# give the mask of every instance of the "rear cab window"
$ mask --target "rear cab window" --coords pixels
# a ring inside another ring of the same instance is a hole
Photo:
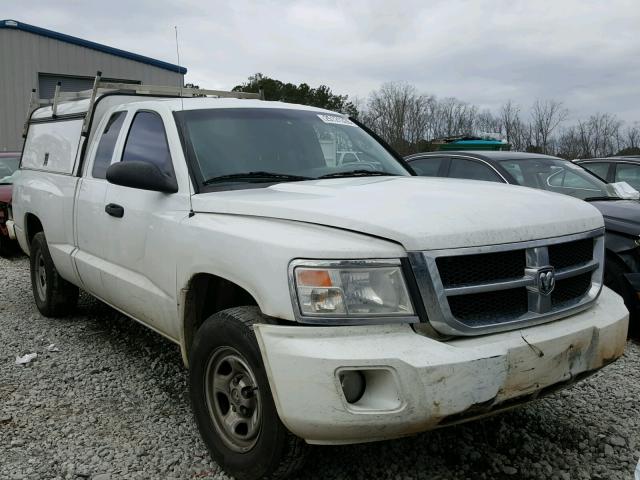
[[[93,162],[92,174],[93,178],[102,179],[106,179],[106,172],[112,161],[114,150],[126,115],[126,111],[120,111],[112,114],[107,123],[101,135]]]

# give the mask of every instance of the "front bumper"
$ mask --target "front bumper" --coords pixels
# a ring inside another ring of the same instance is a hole
[[[409,325],[388,325],[325,327],[282,326],[262,324],[256,326],[256,333],[279,416],[290,431],[311,443],[328,444],[357,443],[405,436],[482,414],[533,398],[539,393],[570,382],[611,362],[622,355],[626,343],[628,313],[621,298],[605,287],[598,300],[590,309],[558,321],[514,331],[442,342],[416,334]],[[344,368],[364,371],[368,386],[362,399],[354,404],[348,404],[343,396],[338,375]]]

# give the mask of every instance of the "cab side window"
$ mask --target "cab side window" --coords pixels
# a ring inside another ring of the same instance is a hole
[[[169,148],[163,123],[161,117],[157,114],[152,112],[142,111],[136,114],[133,120],[127,137],[122,156],[122,161],[141,161],[156,164],[160,169],[164,173],[168,176],[173,176],[173,170]]]
[[[102,179],[106,179],[106,171],[109,167],[111,163],[114,149],[117,140],[127,112],[121,111],[112,114],[100,138],[96,152],[92,172],[92,177]]]
[[[438,173],[444,159],[443,157],[425,157],[410,162],[410,166],[414,169],[417,174],[421,176],[427,176],[434,177],[438,176]]]
[[[449,177],[454,178],[480,180],[498,182],[503,182],[501,178],[489,167],[485,164],[477,161],[459,158],[452,158],[449,173]]]

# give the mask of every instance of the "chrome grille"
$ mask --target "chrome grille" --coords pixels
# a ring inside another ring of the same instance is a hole
[[[604,229],[585,233],[530,242],[410,253],[409,259],[415,274],[429,320],[436,329],[445,334],[470,335],[506,330],[557,319],[589,306],[599,294],[602,284],[604,249]],[[549,278],[555,278],[555,286],[551,292],[546,291],[550,284],[545,282],[545,275],[550,272]]]
[[[594,242],[593,237],[549,246],[549,263],[557,269],[561,269],[593,260],[593,254]]]
[[[577,301],[586,294],[591,285],[592,277],[591,271],[579,275],[561,280],[557,282],[554,290],[551,295],[551,301],[553,307]]]
[[[449,307],[454,317],[467,324],[473,326],[482,325],[487,322],[491,322],[503,317],[517,317],[526,313],[528,308],[528,296],[526,287],[520,287],[520,288],[465,295],[460,295],[448,297]]]
[[[487,283],[493,281],[512,279],[521,277],[526,264],[525,250],[514,250],[503,252],[456,256],[445,256],[437,258],[436,261],[443,285],[446,288],[469,285],[477,283]]]

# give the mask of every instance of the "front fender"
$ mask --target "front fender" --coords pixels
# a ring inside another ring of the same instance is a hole
[[[294,221],[238,215],[197,213],[183,221],[180,243],[177,247],[178,258],[177,266],[178,294],[187,287],[191,278],[198,273],[207,273],[224,278],[242,287],[252,295],[265,315],[291,321],[295,320],[288,282],[288,268],[290,261],[297,258],[310,259],[338,259],[401,258],[406,256],[406,252],[402,246],[389,241],[335,228]]]

